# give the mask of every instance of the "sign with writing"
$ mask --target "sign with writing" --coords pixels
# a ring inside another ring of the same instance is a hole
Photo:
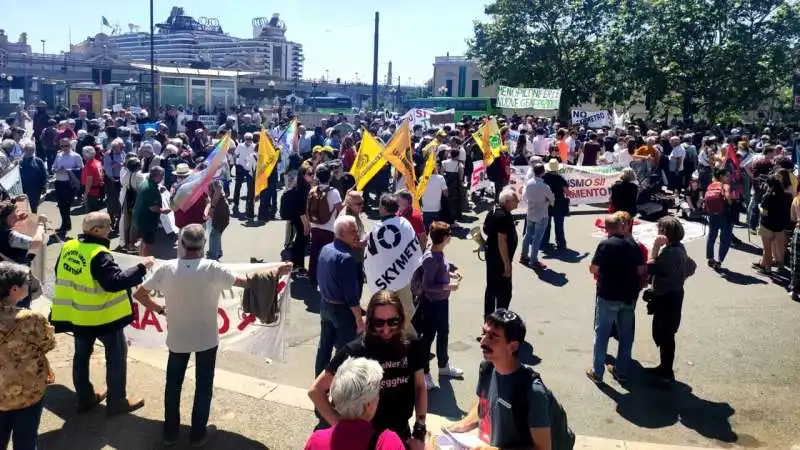
[[[474,161],[473,166],[473,171],[471,177],[471,181],[470,188],[472,192],[483,189],[487,189],[494,184],[489,180],[486,172],[486,168],[483,163],[483,161]]]
[[[367,284],[372,293],[382,290],[390,290],[394,291],[404,288],[410,283],[413,273],[419,265],[422,252],[419,242],[412,226],[404,217],[394,217],[375,225],[368,235],[364,266]]]
[[[655,240],[659,233],[656,222],[641,221],[636,219],[633,226],[632,235],[636,241],[645,245],[648,249],[651,248]],[[705,236],[704,227],[701,223],[679,219],[684,229],[684,237],[681,241],[684,243],[699,239]],[[593,238],[604,239],[608,236],[604,226],[603,219],[599,218],[595,222],[595,230],[592,234]]]
[[[571,109],[571,120],[572,124],[579,124],[589,128],[601,128],[605,126],[613,126],[613,120],[608,111],[600,111],[592,112],[576,109]]]
[[[616,181],[620,179],[621,171],[611,167],[590,167],[566,165],[562,164],[558,172],[568,182],[570,205],[605,203],[610,200],[610,189]],[[515,212],[520,213],[527,211],[527,203],[523,195],[529,166],[511,166],[511,172],[509,186],[513,187],[520,197],[520,205]]]
[[[449,109],[444,111],[438,112],[431,112],[429,120],[431,125],[436,125],[455,124],[455,109]]]
[[[511,152],[515,149],[520,136],[520,131],[510,130],[507,132],[506,139],[506,143]]]
[[[217,115],[199,115],[197,119],[202,122],[209,133],[215,133],[219,129],[219,125],[217,123]]]
[[[221,294],[217,310],[217,319],[219,338],[219,350],[246,354],[264,359],[284,361],[287,347],[287,323],[289,312],[290,276],[281,279],[277,287],[277,301],[279,305],[278,319],[273,323],[263,324],[253,315],[244,313],[241,306],[241,298],[243,289],[235,287]],[[124,330],[130,345],[140,347],[166,349],[166,338],[168,327],[167,317],[172,314],[181,314],[181,311],[168,311],[166,316],[158,315],[133,301],[134,319],[131,325]],[[224,264],[236,273],[253,273],[275,268],[282,263],[242,264]],[[131,267],[143,259],[137,256],[114,253],[114,259],[123,268]],[[153,293],[157,303],[164,304],[164,299],[159,292]],[[45,292],[52,292],[52,280],[48,280],[49,289],[45,288]],[[36,310],[43,311],[40,306]]]
[[[518,88],[514,88],[502,85],[498,87],[497,103],[497,107],[501,108],[516,109],[536,109],[555,110],[559,108],[560,103],[561,89]]]

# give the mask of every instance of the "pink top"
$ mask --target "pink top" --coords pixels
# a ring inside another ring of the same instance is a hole
[[[305,450],[366,450],[374,431],[370,423],[365,420],[350,420],[339,422],[335,427],[314,432],[308,440],[305,446]],[[386,429],[380,435],[377,441],[376,450],[405,450],[404,444],[396,433]]]

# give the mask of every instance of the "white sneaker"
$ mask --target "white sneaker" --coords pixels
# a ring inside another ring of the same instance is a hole
[[[443,368],[439,368],[439,376],[449,377],[454,378],[463,378],[464,372],[460,369],[448,366]]]
[[[426,389],[429,390],[436,388],[436,386],[433,379],[431,374],[429,373],[428,373],[424,375]]]

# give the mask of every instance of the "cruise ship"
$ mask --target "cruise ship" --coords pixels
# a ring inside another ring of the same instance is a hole
[[[236,70],[265,72],[278,79],[301,80],[304,59],[302,45],[285,39],[286,26],[277,13],[270,18],[260,17],[252,19],[253,38],[240,38],[224,33],[217,19],[188,16],[182,7],[173,7],[169,17],[165,22],[156,25],[157,31],[154,37],[155,65],[203,68],[221,68]],[[129,32],[121,33],[117,30],[111,34],[90,38],[72,48],[72,53],[79,53],[84,49],[96,47],[95,41],[101,39],[107,47],[107,54],[121,60],[150,62],[150,33],[140,32],[136,25],[128,24]]]

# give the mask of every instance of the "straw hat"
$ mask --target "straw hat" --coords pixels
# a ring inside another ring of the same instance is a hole
[[[176,176],[187,176],[190,174],[191,170],[188,164],[186,163],[179,163],[176,167],[173,173]]]
[[[552,158],[548,161],[547,166],[547,170],[550,172],[558,172],[560,167],[560,165],[557,159],[553,158]]]

